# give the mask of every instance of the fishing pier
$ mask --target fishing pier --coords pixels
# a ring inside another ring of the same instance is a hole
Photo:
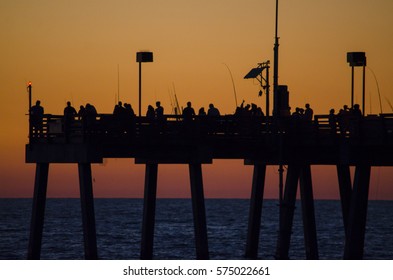
[[[332,125],[327,115],[316,115],[312,121],[296,119],[291,116],[271,117],[240,117],[232,115],[218,117],[198,116],[186,119],[179,115],[166,115],[163,121],[150,120],[145,117],[134,117],[125,122],[117,119],[111,114],[96,115],[89,123],[75,116],[68,124],[62,116],[45,114],[41,128],[38,132],[30,126],[29,142],[26,146],[26,162],[36,164],[36,169],[28,255],[29,259],[40,259],[49,165],[53,163],[78,164],[85,254],[85,259],[97,259],[99,255],[97,249],[91,164],[100,164],[107,158],[134,158],[135,163],[145,165],[144,200],[140,257],[144,259],[153,259],[153,249],[158,167],[162,164],[188,164],[189,172],[197,259],[209,259],[209,253],[202,168],[202,164],[212,164],[214,159],[244,159],[244,164],[253,166],[253,173],[245,256],[251,259],[257,258],[264,192],[266,169],[267,165],[287,166],[286,178],[280,197],[280,217],[275,255],[277,259],[288,259],[297,191],[299,185],[306,255],[307,259],[319,259],[314,206],[311,165],[334,165],[337,169],[345,239],[345,245],[342,249],[344,259],[362,259],[365,235],[370,175],[372,166],[393,166],[393,114],[364,116],[348,119],[348,129],[343,130],[339,122]],[[354,181],[351,180],[350,167],[355,167]]]

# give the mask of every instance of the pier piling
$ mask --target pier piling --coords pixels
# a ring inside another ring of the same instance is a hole
[[[351,201],[352,185],[351,180],[350,169],[349,165],[345,165],[344,164],[340,165],[336,165],[340,193],[340,197],[342,212],[343,221],[345,233],[345,236],[347,231],[349,220],[349,212]]]
[[[309,164],[302,165],[302,168],[300,174],[300,188],[302,211],[303,223],[305,244],[306,256],[307,259],[319,259],[318,248],[315,217],[314,202],[312,184],[311,168]]]
[[[190,183],[191,189],[192,203],[194,222],[195,237],[196,251],[196,255],[197,259],[209,259],[208,242],[206,220],[205,206],[203,186],[202,168],[200,163],[190,163],[189,166]]]
[[[28,253],[28,259],[40,259],[41,251],[42,237],[44,222],[46,200],[47,186],[48,179],[49,163],[37,163],[36,168],[34,190],[33,200],[31,221],[29,242]]]
[[[360,164],[356,166],[353,189],[351,197],[351,203],[349,213],[349,219],[346,237],[344,255],[344,259],[362,259],[363,257],[366,222],[368,203],[369,185],[371,170],[371,166],[367,164]]]
[[[141,251],[140,258],[144,260],[151,259],[153,258],[154,233],[155,219],[156,199],[157,187],[158,167],[158,163],[146,163],[145,179],[144,200],[143,215],[142,230],[141,247]]]
[[[280,211],[279,232],[277,245],[276,258],[279,259],[289,259],[289,254],[290,240],[292,231],[293,219],[295,207],[298,182],[301,166],[296,164],[289,164],[288,167],[283,200]]]
[[[89,163],[78,163],[79,178],[80,186],[81,211],[82,217],[83,227],[84,243],[85,259],[98,259],[97,249],[95,221],[94,204],[92,181],[91,164]]]
[[[252,190],[250,202],[249,216],[247,237],[246,250],[245,257],[251,259],[256,259],[258,254],[259,239],[260,233],[261,220],[263,199],[264,189],[266,170],[266,164],[254,164],[254,167],[252,183]]]

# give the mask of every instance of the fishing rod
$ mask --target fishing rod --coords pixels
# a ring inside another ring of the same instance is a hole
[[[238,107],[237,97],[235,85],[232,73],[229,67],[226,63],[222,63],[225,65],[229,72],[231,79],[234,93],[236,108]]]
[[[381,97],[378,81],[376,76],[373,70],[368,66],[367,65],[367,69],[369,69],[371,73],[372,73],[376,83],[378,94],[380,106],[380,111],[381,115],[383,113],[382,106]]]

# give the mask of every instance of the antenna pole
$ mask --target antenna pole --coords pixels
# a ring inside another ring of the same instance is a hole
[[[278,0],[276,0],[276,6],[275,29],[275,33],[274,56],[274,71],[273,84],[274,104],[273,115],[279,118],[280,116],[280,109],[279,106],[281,105],[276,102],[281,99],[277,96],[278,92],[278,69],[279,49],[278,26]],[[279,210],[280,208],[279,221],[281,225],[282,219],[281,214],[282,210],[283,192],[284,187],[283,184],[283,174],[284,170],[283,165],[281,161],[282,157],[282,134],[283,133],[279,132],[280,158],[280,162],[278,172],[279,170]]]
[[[119,72],[120,74],[119,69],[119,65],[118,63],[117,68],[118,72],[117,70],[118,74],[118,91],[117,98],[117,102],[120,101],[120,76]]]
[[[275,97],[277,93],[278,85],[278,64],[279,54],[278,56],[279,48],[278,28],[278,0],[276,0],[276,9],[275,28],[275,35],[274,54],[274,70],[273,85],[273,89],[274,95]],[[275,112],[276,116],[279,112]],[[274,99],[275,100],[277,100],[276,96]],[[276,105],[275,107],[278,105],[276,103]],[[278,109],[276,108],[273,109]]]
[[[31,144],[32,132],[32,120],[31,116],[32,100],[32,84],[30,81],[27,88],[29,96],[28,95],[29,101],[29,112],[28,110],[29,116],[29,144]]]

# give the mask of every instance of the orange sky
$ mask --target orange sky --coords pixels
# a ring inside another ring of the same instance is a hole
[[[33,81],[33,99],[40,99],[47,113],[60,114],[69,99],[76,107],[89,101],[102,113],[112,112],[118,88],[118,64],[120,69],[120,99],[133,105],[136,110],[138,106],[138,66],[135,60],[135,53],[142,50],[154,51],[154,63],[143,64],[143,113],[148,105],[160,100],[167,114],[171,111],[170,93],[174,84],[181,107],[191,100],[195,108],[214,103],[224,115],[234,113],[235,102],[230,75],[224,63],[228,65],[233,75],[239,102],[243,99],[265,106],[264,99],[258,98],[259,85],[254,81],[242,79],[244,75],[259,62],[273,59],[275,0],[207,0],[191,1],[173,0],[161,1],[144,0],[82,1],[16,0],[0,2],[0,69],[1,115],[0,122],[2,130],[0,142],[0,197],[31,197],[33,192],[34,165],[24,163],[24,146],[27,141],[27,104],[26,82]],[[366,51],[369,66],[376,74],[382,99],[383,112],[393,112],[385,99],[393,101],[393,82],[391,76],[393,41],[393,0],[360,1],[350,0],[311,1],[307,0],[290,1],[280,0],[279,28],[280,46],[280,64],[279,83],[289,85],[291,108],[310,103],[316,114],[327,113],[330,108],[338,108],[350,102],[350,69],[346,61],[347,51]],[[133,160],[109,160],[104,164],[93,167],[95,197],[143,197],[144,167],[133,164]],[[213,165],[203,166],[206,197],[249,197],[252,169],[239,161],[215,161]],[[159,183],[158,192],[160,197],[189,197],[189,187],[187,166],[159,166]],[[48,195],[52,197],[78,197],[77,168],[71,165],[51,165],[50,171]],[[335,167],[313,167],[314,192],[316,198],[338,198],[338,191]],[[393,173],[391,168],[373,168],[371,182],[370,199],[393,199]],[[367,113],[380,113],[376,83],[371,72],[367,71]],[[277,167],[269,167],[265,196],[277,197]],[[360,102],[361,71],[357,68],[356,101]]]

